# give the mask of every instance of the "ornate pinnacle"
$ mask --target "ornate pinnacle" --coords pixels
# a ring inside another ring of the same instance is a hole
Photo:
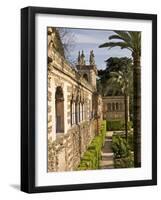
[[[80,51],[78,53],[78,65],[82,64],[81,63],[81,60]]]
[[[85,65],[85,56],[83,50],[82,51],[80,59],[80,63],[81,65]]]
[[[90,65],[95,65],[95,61],[94,57],[95,57],[92,49],[90,52],[90,58],[89,59]]]

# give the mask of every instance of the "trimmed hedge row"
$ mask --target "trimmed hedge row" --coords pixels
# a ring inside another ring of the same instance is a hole
[[[124,121],[118,120],[113,120],[111,121],[107,121],[107,131],[114,131],[121,130],[125,130],[125,125]],[[128,122],[127,126],[128,124],[128,129],[129,131],[132,127],[132,122]]]
[[[81,160],[80,164],[77,169],[78,170],[89,170],[98,169],[99,167],[99,162],[101,158],[101,151],[103,144],[104,146],[106,131],[106,121],[102,121],[101,126],[100,132],[99,135],[94,138],[89,146],[87,150],[84,154]]]
[[[134,157],[132,151],[131,153],[132,148],[131,144],[129,144],[129,139],[128,142],[126,140],[124,136],[118,135],[113,135],[112,138],[112,147],[114,154],[114,167],[117,168],[125,168],[134,167]],[[132,133],[130,136],[130,141],[131,143],[131,137]]]

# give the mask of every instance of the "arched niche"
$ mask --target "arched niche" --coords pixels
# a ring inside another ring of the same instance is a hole
[[[107,110],[110,111],[112,110],[111,105],[111,103],[108,103],[107,106]]]
[[[61,86],[59,86],[56,88],[55,97],[55,104],[56,120],[56,133],[64,133],[64,99],[63,90]]]
[[[83,77],[87,82],[88,80],[88,76],[85,72],[83,75]]]
[[[115,111],[115,103],[112,103],[112,111]]]
[[[119,105],[120,104],[116,103],[116,111],[120,110],[119,109]]]

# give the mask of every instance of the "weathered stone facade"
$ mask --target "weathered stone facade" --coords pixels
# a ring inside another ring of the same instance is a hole
[[[96,120],[92,120],[91,122],[84,122],[79,126],[75,126],[72,128],[65,134],[61,137],[59,137],[55,140],[54,141],[50,140],[48,142],[48,171],[70,171],[75,169],[79,165],[80,159],[83,154],[86,150],[88,145],[96,134]]]
[[[86,150],[89,144],[98,131],[98,122],[101,117],[101,107],[102,103],[101,98],[96,91],[96,79],[97,69],[93,60],[90,62],[93,62],[86,66],[84,61],[81,65],[79,62],[75,69],[71,64],[67,62],[64,56],[63,48],[57,49],[55,48],[56,44],[62,46],[61,41],[57,32],[54,28],[48,28],[48,172],[57,171],[67,171],[74,170],[79,164],[81,157]],[[88,79],[85,79],[84,74],[85,72],[88,76]]]
[[[103,119],[110,120],[124,120],[125,118],[125,109],[124,96],[107,96],[102,98],[103,104]],[[128,110],[127,108],[128,114],[128,122],[129,120],[129,96],[127,100]]]

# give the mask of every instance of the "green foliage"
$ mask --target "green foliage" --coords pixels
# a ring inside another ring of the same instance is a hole
[[[107,131],[111,131],[122,130],[122,121],[118,120],[120,121],[107,121]]]
[[[128,136],[128,140],[129,139],[127,142],[124,136],[120,135],[113,135],[112,140],[112,147],[114,154],[114,164],[115,168],[122,168],[133,167],[134,165],[133,155],[131,151],[131,150],[133,146],[132,144],[129,144],[129,140],[131,143],[132,139],[132,135],[131,137],[132,133],[129,138]]]
[[[112,137],[112,148],[114,153],[114,157],[116,158],[120,158],[127,157],[129,154],[129,146],[125,139],[125,138],[122,137],[118,135],[116,135]]]
[[[128,143],[131,151],[135,150],[134,149],[133,144],[134,146],[133,139],[133,133],[129,133],[128,136]]]
[[[114,159],[114,164],[115,168],[130,168],[134,167],[134,158],[132,153],[129,153],[131,154],[127,157],[118,159]]]
[[[120,57],[122,58],[114,57],[110,57],[110,58],[106,60],[107,65],[106,69],[102,70],[98,70],[98,75],[100,78],[101,79],[97,80],[97,88],[100,94],[104,96],[108,96],[115,95],[115,96],[119,95],[123,95],[125,92],[130,94],[131,91],[132,93],[133,85],[133,81],[132,74],[133,76],[132,69],[132,61],[130,58],[126,57]],[[126,87],[126,92],[125,90]]]
[[[81,160],[80,164],[77,169],[78,170],[89,170],[98,169],[99,167],[99,162],[101,158],[101,150],[103,145],[104,145],[106,130],[106,121],[103,121],[101,124],[101,128],[98,136],[95,137],[92,141],[87,150],[84,154]]]
[[[105,134],[106,132],[106,120],[103,120],[101,123],[101,129]]]
[[[122,49],[126,48],[126,49],[130,50],[133,54],[132,53],[133,57],[135,54],[133,53],[137,53],[140,57],[141,55],[141,32],[125,31],[115,31],[114,30],[115,34],[110,36],[109,39],[110,40],[112,40],[117,38],[118,39],[119,39],[119,41],[117,40],[112,42],[110,41],[110,42],[108,41],[103,44],[102,44],[98,47],[102,48],[107,47],[107,48],[120,47]]]
[[[128,121],[127,124],[127,129],[130,130],[131,130],[132,126],[133,128],[133,123],[130,121]],[[125,123],[123,123],[123,131],[125,127]]]
[[[100,133],[101,131],[103,145],[104,145],[106,133],[107,129],[106,124],[106,120],[103,120],[101,124],[101,129]]]
[[[137,123],[138,125],[136,126],[136,122],[138,121],[140,122],[140,115],[141,109],[140,111],[140,106],[137,105],[137,100],[140,100],[140,82],[137,80],[140,80],[140,73],[135,73],[138,72],[141,70],[140,62],[141,56],[141,32],[125,31],[113,31],[116,33],[109,37],[109,40],[111,41],[107,41],[99,46],[100,48],[105,47],[109,49],[115,47],[120,47],[121,49],[125,48],[131,51],[131,53],[133,60],[133,79],[133,88],[135,88],[133,91],[133,95],[131,95],[131,100],[133,97],[133,104],[130,103],[130,112],[132,113],[131,118],[134,119],[135,119],[135,123],[134,130],[136,140],[135,143],[135,165],[136,167],[140,167],[141,163],[140,157],[141,151],[140,145],[141,141],[140,128],[140,123]],[[118,39],[119,37],[119,40],[115,40],[116,38]],[[138,107],[138,109],[132,109],[135,108]]]
[[[118,120],[113,120],[111,121],[107,121],[107,131],[112,131],[125,130],[125,125],[124,121]],[[132,126],[132,122],[128,122],[127,126],[128,124],[128,130],[130,130]]]

